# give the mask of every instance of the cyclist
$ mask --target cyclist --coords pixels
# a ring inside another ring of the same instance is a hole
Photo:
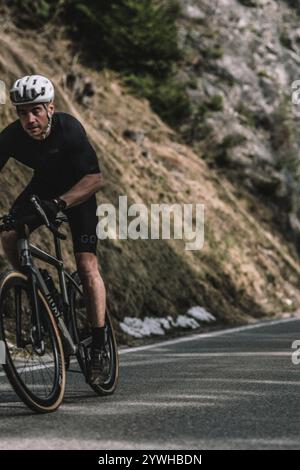
[[[96,232],[96,200],[95,193],[101,188],[101,174],[96,154],[88,139],[83,127],[75,117],[61,112],[55,112],[54,101],[54,87],[50,80],[40,75],[28,75],[16,81],[10,91],[11,102],[16,108],[18,119],[6,127],[0,134],[0,172],[10,156],[34,170],[32,179],[13,203],[10,212],[15,218],[25,217],[30,233],[42,223],[33,214],[33,208],[29,198],[33,193],[40,197],[42,207],[49,218],[54,219],[59,211],[63,211],[68,218],[72,236],[73,248],[79,275],[83,286],[87,311],[92,327],[92,357],[89,374],[89,382],[96,385],[105,379],[109,369],[108,356],[105,349],[105,287],[98,269],[96,250],[97,241]],[[14,268],[18,269],[17,246],[17,234],[14,230],[2,234],[2,244],[5,253]]]

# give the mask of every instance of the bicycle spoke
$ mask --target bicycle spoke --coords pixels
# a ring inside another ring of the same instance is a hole
[[[43,356],[39,355],[35,348],[40,346],[34,344],[37,332],[33,322],[30,296],[26,289],[16,285],[7,295],[3,302],[5,314],[2,318],[2,322],[8,348],[10,359],[18,375],[21,379],[27,389],[36,396],[42,399],[46,399],[52,392],[55,379],[56,358],[53,349],[54,345],[50,335],[51,325],[49,320],[42,324],[43,338],[45,351]],[[44,315],[42,309],[40,315]]]
[[[46,393],[45,393],[46,395],[49,394],[49,390],[47,382],[46,384],[44,379],[43,381],[44,389]],[[42,365],[40,369],[40,372],[43,377],[44,377],[44,371],[45,369],[43,365]],[[42,364],[42,361],[39,359],[40,364]]]

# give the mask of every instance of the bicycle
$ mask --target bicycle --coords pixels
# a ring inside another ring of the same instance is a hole
[[[6,271],[0,278],[0,340],[5,342],[6,361],[3,366],[9,381],[20,399],[35,412],[44,413],[55,411],[63,401],[66,379],[66,371],[69,367],[71,356],[76,356],[80,368],[88,384],[88,370],[91,357],[91,333],[85,310],[84,296],[81,283],[77,271],[71,274],[65,269],[61,249],[61,241],[67,237],[59,231],[60,226],[68,219],[64,216],[58,216],[54,222],[50,222],[44,211],[37,196],[32,196],[30,200],[46,226],[53,234],[55,249],[55,257],[29,242],[29,233],[25,222],[17,222],[9,214],[0,218],[0,232],[16,229],[17,233],[18,258],[21,267],[20,271]],[[119,367],[119,357],[113,325],[108,310],[106,310],[105,319],[106,349],[109,356],[110,366],[108,375],[105,381],[98,385],[89,384],[98,395],[105,396],[114,393],[118,383]],[[54,267],[58,272],[59,286],[58,290],[48,271],[40,268],[34,264],[33,258],[41,260]]]

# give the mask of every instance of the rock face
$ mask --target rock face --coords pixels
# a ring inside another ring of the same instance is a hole
[[[297,124],[300,117],[299,83],[293,83],[300,78],[300,2],[291,0],[181,0],[183,12],[179,30],[179,40],[186,57],[185,66],[179,77],[186,83],[193,109],[191,121],[180,129],[188,143],[193,145],[209,164],[223,169],[232,181],[254,193],[280,211],[280,226],[295,235],[297,242],[300,234],[298,220],[300,215],[299,181],[300,169],[300,135]]]

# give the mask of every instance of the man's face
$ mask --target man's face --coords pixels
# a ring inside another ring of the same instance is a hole
[[[33,138],[38,140],[42,138],[43,134],[47,128],[48,122],[47,112],[43,104],[28,104],[17,106],[17,113],[19,117],[21,124],[23,128],[29,136]],[[54,106],[53,103],[47,103],[46,106],[47,110],[52,114],[54,110]]]

